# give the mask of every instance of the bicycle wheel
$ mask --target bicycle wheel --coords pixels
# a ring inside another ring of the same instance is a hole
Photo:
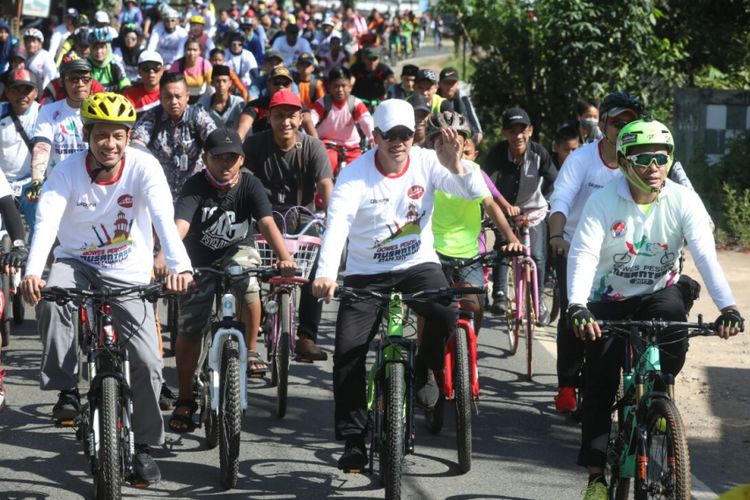
[[[227,338],[223,345],[221,366],[220,389],[221,396],[219,418],[220,438],[219,442],[220,454],[220,472],[222,486],[226,489],[231,489],[236,485],[239,468],[239,455],[242,411],[241,402],[239,344],[235,338]]]
[[[635,485],[635,500],[655,498],[691,499],[691,472],[689,450],[684,426],[680,415],[673,401],[666,399],[653,399],[646,415],[647,434],[646,456],[637,458]],[[639,465],[645,460],[645,467]]]
[[[200,375],[202,383],[201,401],[202,409],[202,418],[203,422],[207,448],[212,449],[218,446],[219,438],[218,412],[211,409],[212,399],[210,388],[210,379],[207,358],[204,362]],[[208,342],[204,342],[204,349],[208,347]]]
[[[442,429],[444,421],[444,415],[445,397],[441,391],[437,402],[433,409],[425,411],[425,420],[426,426],[429,432],[436,435],[440,433]]]
[[[541,298],[549,314],[549,324],[553,323],[558,317],[560,313],[560,306],[558,284],[554,271],[548,270],[546,279],[545,280],[545,286]]]
[[[605,468],[605,476],[608,485],[609,497],[614,500],[628,500],[630,489],[630,477],[621,477],[620,466],[620,462],[622,454],[626,446],[628,431],[624,424],[624,410],[622,404],[617,404],[617,410],[612,412],[612,426],[615,428],[611,430],[607,450],[607,460]],[[620,402],[623,400],[623,389],[621,383],[618,388],[617,395],[615,401]]]
[[[472,452],[472,396],[471,389],[467,332],[460,327],[455,331],[456,344],[454,381],[456,420],[456,431],[459,469],[463,474],[471,470]]]
[[[519,317],[517,309],[523,307],[523,301],[519,301],[517,295],[515,279],[512,267],[509,267],[508,286],[506,314],[506,320],[508,327],[507,331],[508,333],[510,354],[515,355],[518,348],[522,325],[523,309]]]
[[[532,380],[533,376],[533,345],[534,329],[536,321],[536,315],[534,309],[534,307],[532,283],[528,282],[525,285],[525,319],[527,366],[527,375],[529,380]]]
[[[12,316],[13,300],[10,294],[11,278],[8,274],[0,274],[0,285],[4,299],[0,318],[0,333],[2,336],[2,346],[5,347],[9,345],[10,341],[10,337],[12,330]]]
[[[176,348],[176,342],[178,331],[178,321],[179,307],[177,299],[172,298],[168,300],[168,310],[167,317],[168,327],[170,334],[170,350],[173,356]]]
[[[94,411],[98,419],[99,447],[99,467],[94,479],[95,493],[95,499],[121,499],[122,465],[119,430],[121,417],[119,400],[120,384],[115,377],[107,377],[102,380],[100,406]]]
[[[17,292],[12,294],[12,302],[13,320],[15,324],[20,325],[24,323],[25,317],[25,308],[22,296]]]
[[[276,387],[277,391],[276,414],[278,418],[284,417],[287,407],[288,374],[290,362],[290,328],[291,324],[290,295],[285,293],[280,295],[280,304],[278,321],[280,326],[274,357],[272,361],[273,365],[272,369],[276,376],[277,383]]]
[[[400,363],[391,363],[390,372],[385,382],[385,400],[386,404],[385,413],[383,448],[381,452],[381,478],[385,488],[385,499],[398,499],[401,495],[401,480],[404,451],[404,366]]]

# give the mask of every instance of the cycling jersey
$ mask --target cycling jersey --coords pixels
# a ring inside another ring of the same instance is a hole
[[[127,77],[124,67],[110,53],[103,62],[99,63],[90,59],[92,67],[92,77],[102,85],[106,91],[111,91],[115,92],[120,91],[132,84]]]
[[[80,116],[80,109],[70,107],[65,99],[41,107],[32,138],[32,143],[43,142],[51,145],[51,150],[49,168],[52,168],[72,154],[87,148],[82,135],[83,125]]]
[[[679,260],[684,240],[686,240],[699,270],[716,305],[720,309],[735,303],[728,284],[718,263],[708,215],[702,202],[696,193],[667,179],[664,187],[646,213],[634,202],[626,178],[620,177],[592,195],[584,208],[572,241],[568,261],[568,294],[570,303],[603,302],[616,301],[650,294],[676,283],[679,278]]]

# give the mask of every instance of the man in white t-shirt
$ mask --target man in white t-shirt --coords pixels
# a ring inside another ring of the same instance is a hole
[[[178,12],[171,8],[164,10],[163,21],[157,24],[152,31],[146,49],[160,53],[164,62],[165,70],[168,70],[173,62],[183,57],[184,53],[184,45],[187,40],[189,35],[187,30],[179,25],[180,16]]]
[[[307,39],[299,36],[299,27],[295,24],[291,23],[286,27],[285,36],[279,36],[272,45],[271,49],[279,52],[283,55],[285,67],[293,67],[298,57],[304,53],[314,53]]]
[[[46,286],[86,288],[119,288],[150,283],[152,274],[154,242],[152,230],[158,235],[170,273],[167,279],[167,290],[184,293],[192,280],[191,264],[176,228],[169,187],[158,161],[151,155],[128,146],[131,130],[137,118],[131,102],[119,94],[105,92],[92,95],[81,104],[88,150],[75,153],[57,166],[47,181],[39,201],[37,224],[21,289],[25,300],[37,308],[38,326],[44,349],[41,373],[41,389],[60,391],[58,402],[53,409],[53,419],[60,421],[74,419],[81,410],[76,381],[76,332],[71,317],[75,317],[75,306],[68,304],[63,306],[41,299],[41,290]],[[134,470],[136,483],[152,484],[161,478],[158,467],[151,457],[148,445],[161,445],[164,440],[163,422],[159,405],[159,396],[162,383],[161,358],[155,329],[154,308],[136,300],[120,300],[113,309],[114,326],[120,337],[128,339],[125,345],[130,357],[130,385],[133,401],[133,428],[135,444]],[[46,282],[42,277],[47,257],[57,238],[59,243],[54,250],[55,259]]]
[[[388,292],[394,289],[406,293],[449,286],[433,246],[431,217],[436,190],[469,199],[484,197],[486,186],[480,173],[464,167],[456,130],[448,128],[441,132],[442,142],[435,151],[412,147],[415,125],[412,106],[404,100],[392,99],[380,104],[374,114],[376,147],[357,159],[339,174],[328,210],[328,226],[321,249],[319,265],[313,285],[313,295],[330,301],[334,294],[341,255],[348,238],[345,286]],[[335,423],[336,438],[346,441],[345,450],[337,465],[344,470],[362,468],[368,463],[364,440],[366,429],[365,358],[379,319],[377,305],[365,302],[354,304],[344,301],[339,306],[336,331],[333,375],[334,379]],[[421,406],[429,408],[437,402],[439,391],[432,372],[443,370],[444,343],[455,330],[456,312],[454,305],[446,306],[433,302],[409,304],[426,322],[416,363],[416,400]]]
[[[61,77],[65,91],[66,98],[41,107],[32,137],[33,145],[31,163],[32,188],[29,189],[29,198],[34,199],[38,198],[40,188],[48,168],[52,168],[72,154],[87,149],[83,133],[83,126],[80,116],[80,109],[83,102],[91,93],[92,83],[91,65],[87,60],[74,56],[66,57],[61,65]]]
[[[35,74],[42,83],[41,88],[45,88],[57,75],[57,67],[55,64],[53,56],[46,50],[41,47],[44,41],[44,36],[41,31],[35,28],[29,28],[24,32],[23,41],[27,56],[25,67]]]

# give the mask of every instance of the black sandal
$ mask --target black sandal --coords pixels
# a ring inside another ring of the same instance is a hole
[[[173,412],[168,422],[168,425],[171,431],[180,434],[189,433],[195,430],[196,426],[193,417],[198,408],[197,403],[191,399],[183,399],[176,402]],[[188,408],[188,413],[184,415],[176,412],[182,408]]]
[[[263,360],[258,352],[249,351],[247,358],[247,375],[251,378],[263,378],[268,373],[270,369],[268,364]]]

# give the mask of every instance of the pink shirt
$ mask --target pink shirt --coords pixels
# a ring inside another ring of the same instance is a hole
[[[359,124],[368,141],[372,140],[374,126],[372,117],[367,108],[359,99],[355,98],[354,116],[350,113],[347,101],[339,104],[332,100],[331,107],[325,119],[321,121],[321,117],[325,114],[324,98],[320,98],[315,102],[310,114],[314,124],[317,128],[318,136],[322,142],[332,142],[338,145],[353,146],[359,144],[360,137],[355,125]]]

